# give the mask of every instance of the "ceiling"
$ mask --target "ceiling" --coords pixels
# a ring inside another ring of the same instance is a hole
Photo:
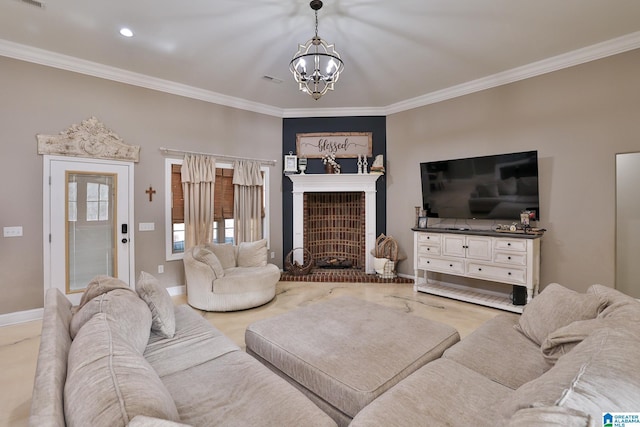
[[[307,0],[207,0],[173,1],[166,0],[106,1],[43,0],[43,9],[33,4],[37,0],[3,0],[0,4],[0,54],[223,104],[276,115],[356,113],[387,113],[513,81],[631,49],[640,48],[640,0],[324,0],[324,7],[319,12],[319,36],[336,46],[345,63],[345,69],[334,89],[317,101],[298,91],[287,65],[298,46],[314,34],[314,16]],[[118,33],[123,25],[132,29],[135,37],[125,38]],[[263,76],[281,79],[281,84],[270,81]]]

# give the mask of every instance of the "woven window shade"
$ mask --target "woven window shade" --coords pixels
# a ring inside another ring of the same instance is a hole
[[[233,176],[233,169],[224,169],[216,168],[216,177],[214,197],[214,220],[216,221],[234,218],[234,199]]]
[[[232,180],[233,176],[233,169],[226,169],[216,168],[216,179],[214,193],[214,221],[220,221],[226,219],[233,219],[234,191]],[[172,167],[171,184],[172,198],[172,223],[184,223],[184,202],[182,185],[181,180],[181,164],[174,164]]]
[[[175,224],[184,223],[184,200],[181,179],[181,164],[171,164],[171,181],[172,203],[172,223]]]

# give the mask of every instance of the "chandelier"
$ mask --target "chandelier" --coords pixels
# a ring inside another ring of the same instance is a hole
[[[299,44],[298,49],[290,63],[289,67],[300,90],[307,93],[317,100],[329,90],[334,90],[334,83],[338,81],[340,74],[344,68],[344,64],[338,52],[336,52],[333,44],[329,44],[318,36],[318,11],[323,5],[322,0],[311,0],[310,7],[315,11],[315,36],[309,40],[304,44]]]

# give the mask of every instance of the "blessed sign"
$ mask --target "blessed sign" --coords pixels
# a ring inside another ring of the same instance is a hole
[[[352,132],[350,133],[310,133],[296,134],[296,149],[298,157],[315,158],[320,158],[328,154],[333,154],[337,158],[355,158],[359,156],[372,157],[372,132]]]

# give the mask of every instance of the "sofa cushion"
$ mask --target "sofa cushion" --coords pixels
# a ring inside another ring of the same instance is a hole
[[[171,338],[167,339],[156,333],[152,333],[144,353],[145,358],[159,375],[161,379],[168,375],[175,374],[217,358],[227,353],[241,350],[234,342],[213,326],[198,313],[188,305],[180,305],[175,308],[176,320],[176,334]]]
[[[64,391],[65,418],[68,426],[126,426],[136,415],[142,415],[175,421],[179,421],[178,413],[173,400],[163,383],[150,365],[131,343],[126,335],[122,335],[114,320],[105,313],[97,313],[80,330],[71,345],[69,353],[67,375]]]
[[[162,287],[154,276],[146,272],[142,271],[136,283],[136,290],[141,299],[147,303],[152,315],[152,324],[151,329],[157,332],[167,338],[171,338],[175,332],[175,325],[174,304],[166,288]]]
[[[522,334],[515,330],[513,326],[518,322],[519,316],[512,313],[502,313],[486,322],[459,342],[445,351],[443,357],[457,362],[497,383],[515,390],[525,383],[540,376],[551,367],[545,360],[538,346]]]
[[[223,269],[231,268],[236,266],[236,247],[230,244],[206,244],[205,247],[213,252],[218,259]]]
[[[513,395],[503,402],[501,410],[504,416],[509,418],[519,409],[541,406],[559,406],[581,411],[597,420],[601,418],[603,412],[636,412],[640,406],[640,377],[635,373],[640,372],[640,342],[634,333],[624,329],[602,328],[595,331],[575,347],[568,357],[560,357],[555,366],[538,378],[524,385],[515,391]]]
[[[604,307],[605,301],[601,298],[592,294],[582,294],[566,288],[556,283],[551,283],[535,298],[525,306],[516,329],[540,346],[550,333],[575,321],[595,318]]]
[[[259,267],[267,265],[267,239],[263,239],[252,242],[242,242],[238,245],[237,262],[237,267]]]
[[[147,305],[133,292],[128,289],[117,288],[92,298],[72,317],[69,329],[70,336],[74,339],[84,325],[96,315],[100,313],[105,314],[113,329],[117,330],[139,353],[143,353],[148,341],[152,322],[151,313]]]
[[[224,270],[221,263],[215,254],[208,248],[203,246],[200,246],[193,249],[193,258],[209,266],[213,271],[216,278],[224,277]]]
[[[451,360],[441,358],[427,364],[397,384],[360,411],[354,418],[349,427],[408,426],[475,426],[491,426],[502,425],[495,422],[499,412],[498,402],[508,398],[513,391]]]
[[[517,411],[513,417],[509,420],[508,427],[594,427],[596,424],[593,418],[589,415],[579,411],[566,408],[553,406],[554,407],[544,407],[528,408]]]
[[[189,425],[172,421],[141,415],[137,415],[130,421],[127,427],[190,427]]]

